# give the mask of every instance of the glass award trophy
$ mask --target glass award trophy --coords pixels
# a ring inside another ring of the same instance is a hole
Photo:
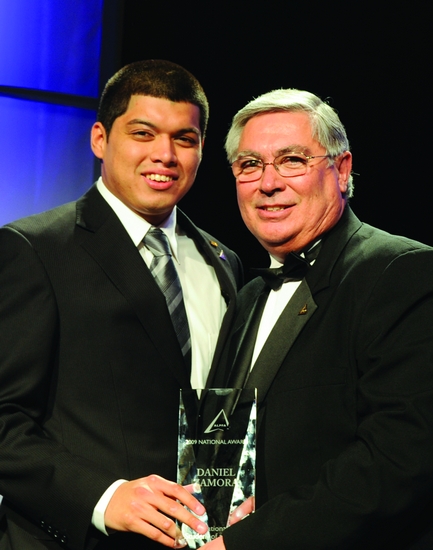
[[[221,534],[228,525],[230,516],[236,508],[255,493],[256,429],[256,388],[251,389],[209,389],[203,390],[199,401],[195,390],[181,390],[179,414],[178,457],[178,483],[187,488],[206,508],[206,513],[199,518],[208,525],[209,530],[205,535],[201,535],[184,524],[178,524],[181,535],[191,549],[197,549]],[[181,545],[179,534],[179,548]]]

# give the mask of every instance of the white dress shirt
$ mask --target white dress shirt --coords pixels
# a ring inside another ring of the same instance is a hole
[[[222,321],[227,308],[215,271],[198,250],[193,240],[188,237],[177,225],[177,212],[175,207],[170,215],[159,227],[167,236],[182,288],[184,302],[189,325],[191,340],[191,386],[195,389],[204,388],[209,371]],[[98,190],[114,211],[140,253],[149,268],[154,256],[143,243],[143,239],[147,232],[152,226],[143,218],[130,209],[107,189],[100,177],[97,183]],[[93,513],[92,522],[95,527],[107,535],[104,520],[105,511],[110,499],[119,485],[127,480],[118,480],[108,488],[96,505]]]
[[[271,289],[264,308],[257,334],[252,358],[251,367],[252,368],[277,321],[302,281],[287,281],[277,290]],[[274,257],[270,256],[271,263],[270,268],[280,268],[284,265]],[[320,243],[320,239],[308,250],[310,251]],[[311,261],[312,266],[315,260]],[[305,257],[302,252],[301,256]]]
[[[301,282],[302,281],[290,281],[283,283],[279,290],[270,290],[263,312],[258,330],[252,358],[251,367],[252,368],[265,343],[278,319]],[[281,268],[283,264],[271,256],[271,268]]]

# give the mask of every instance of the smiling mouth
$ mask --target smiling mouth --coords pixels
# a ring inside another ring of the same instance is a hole
[[[262,210],[272,212],[281,211],[286,209],[287,208],[289,207],[285,206],[276,206],[272,207],[270,206],[268,207],[264,206],[262,207],[258,207]]]
[[[168,182],[173,180],[174,179],[172,176],[168,176],[159,174],[147,174],[146,177],[151,180],[161,182]]]

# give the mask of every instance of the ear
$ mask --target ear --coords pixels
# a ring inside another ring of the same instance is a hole
[[[348,182],[352,169],[352,154],[348,151],[346,151],[337,158],[335,162],[335,166],[338,174],[338,180],[339,186],[341,193],[345,193],[347,190]]]
[[[201,148],[200,153],[200,163],[201,163],[203,156],[203,150],[205,142],[205,138],[202,138],[201,141],[200,146],[201,144],[200,150]]]
[[[104,156],[107,140],[106,131],[104,127],[101,122],[97,122],[92,126],[91,133],[91,148],[96,157],[102,160]]]

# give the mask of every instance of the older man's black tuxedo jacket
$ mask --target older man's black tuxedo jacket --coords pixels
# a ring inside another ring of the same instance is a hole
[[[282,314],[260,354],[247,382],[247,386],[257,387],[259,403],[257,469],[257,512],[224,532],[227,550],[288,549],[292,550],[433,548],[433,537],[426,532],[433,524],[433,339],[433,249],[405,238],[392,236],[362,223],[347,208],[342,219],[323,240],[319,256]],[[250,337],[249,326],[258,296],[266,291],[262,279],[255,279],[239,293],[239,308],[227,355],[222,361],[221,376],[225,367],[244,368],[251,360],[252,344],[242,351],[240,341]]]
[[[106,537],[89,525],[93,509],[105,489],[118,478],[133,479],[155,473],[172,480],[176,479],[177,433],[179,388],[190,388],[190,381],[162,293],[119,220],[94,186],[79,202],[11,224],[0,231],[0,488],[6,504],[7,532],[1,539],[0,548],[55,548],[60,544],[72,549],[95,548],[160,548],[142,536],[122,534]],[[228,309],[223,325],[221,345],[234,309],[234,297],[241,275],[240,263],[234,252],[224,249],[225,259],[211,236],[201,231],[179,210],[178,223],[195,242],[216,271]]]

